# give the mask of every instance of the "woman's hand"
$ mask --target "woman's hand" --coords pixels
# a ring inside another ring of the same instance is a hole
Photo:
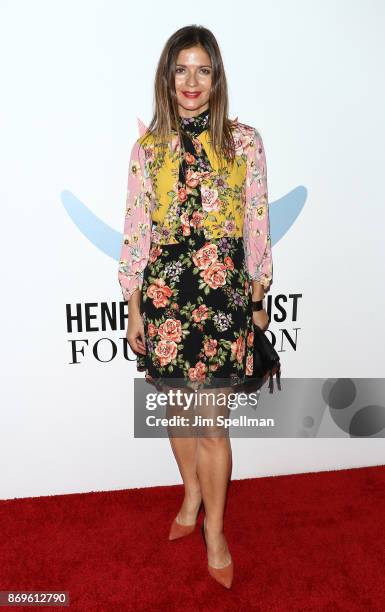
[[[263,331],[264,331],[268,328],[269,322],[269,318],[267,313],[265,309],[264,309],[257,311],[253,311],[253,323],[259,327]]]
[[[129,313],[126,338],[131,348],[135,353],[146,354],[143,319],[138,309],[132,309],[132,312]]]

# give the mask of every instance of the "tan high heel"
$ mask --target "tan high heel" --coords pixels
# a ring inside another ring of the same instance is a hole
[[[230,589],[232,585],[234,572],[234,564],[232,558],[230,563],[224,567],[220,568],[216,568],[208,564],[208,571],[212,578],[222,585],[228,589]],[[205,518],[201,527],[202,536],[207,550],[207,546],[205,534]]]
[[[197,523],[190,525],[183,525],[177,522],[175,517],[172,523],[169,534],[169,540],[174,540],[179,539],[188,535],[194,532]]]
[[[189,525],[184,525],[177,522],[178,514],[174,519],[171,525],[169,535],[169,540],[173,540],[182,538],[189,535],[189,534],[193,533],[196,527],[196,523]],[[198,508],[197,513],[197,518],[201,510],[202,505],[202,501],[201,501]]]

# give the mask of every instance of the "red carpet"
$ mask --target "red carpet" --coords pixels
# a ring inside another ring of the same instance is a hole
[[[0,590],[68,590],[71,600],[69,608],[41,608],[80,611],[179,610],[183,612],[203,610],[272,611],[381,611],[385,609],[385,466],[348,470],[235,481],[231,482],[226,517],[226,533],[235,564],[235,575],[232,591],[227,591],[208,576],[203,542],[199,530],[184,540],[167,542],[168,530],[182,497],[182,487],[161,487],[102,493],[79,494],[1,501]],[[32,608],[14,606],[13,611]]]

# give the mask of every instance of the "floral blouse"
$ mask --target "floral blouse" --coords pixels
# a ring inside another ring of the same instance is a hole
[[[187,185],[193,187],[199,183],[202,203],[202,217],[199,221],[207,241],[222,237],[243,237],[246,266],[250,280],[258,280],[267,290],[272,280],[272,264],[266,162],[262,138],[256,129],[235,120],[233,124],[233,132],[236,148],[236,157],[233,165],[215,156],[207,128],[202,124],[202,131],[193,140],[196,150],[202,144],[209,163],[192,171],[188,167],[188,159],[180,154],[183,149],[176,131],[172,132],[168,143],[163,147],[157,146],[152,135],[139,137],[131,150],[129,167],[123,239],[119,264],[118,276],[124,299],[129,300],[135,290],[142,287],[143,273],[149,259],[151,244],[174,244],[179,242],[178,235],[188,233],[195,220],[189,221],[180,210],[186,196],[179,180],[182,164]],[[207,121],[207,113],[203,113],[193,120]],[[188,119],[183,118],[183,128],[188,129]]]

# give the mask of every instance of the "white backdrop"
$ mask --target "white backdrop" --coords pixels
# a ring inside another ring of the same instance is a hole
[[[230,88],[231,116],[258,128],[263,138],[267,156],[270,205],[301,185],[308,191],[304,208],[288,232],[273,246],[274,280],[270,295],[302,294],[296,322],[290,310],[285,321],[272,320],[270,329],[280,337],[283,329],[298,339],[296,352],[284,338],[280,346],[285,377],[383,377],[384,315],[383,250],[384,217],[383,160],[385,91],[384,86],[384,3],[380,1],[248,1],[208,3],[196,0],[183,12],[181,2],[77,1],[2,1],[0,6],[2,74],[1,116],[2,276],[2,307],[1,499],[177,483],[181,480],[167,440],[134,440],[132,395],[136,364],[125,361],[122,352],[123,329],[102,328],[101,305],[112,308],[122,299],[117,279],[117,261],[86,237],[65,209],[64,202],[78,200],[111,229],[122,233],[129,154],[138,133],[137,118],[146,123],[151,119],[154,70],[166,38],[179,27],[200,22],[214,32],[221,46]],[[233,439],[234,461],[233,478],[335,469],[385,463],[384,439],[351,439],[347,436],[333,439]],[[65,305],[74,313],[78,303],[83,314],[90,307],[92,329],[68,333]],[[79,363],[72,364],[71,341],[79,338],[85,354],[77,353]],[[117,342],[118,354],[111,360],[111,340]],[[93,234],[103,240],[104,231]]]

